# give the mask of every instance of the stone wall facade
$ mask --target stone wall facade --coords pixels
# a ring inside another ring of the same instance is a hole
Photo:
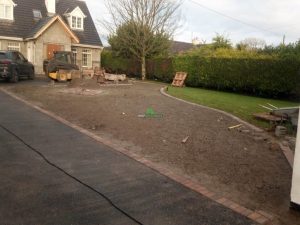
[[[21,52],[28,60],[34,64],[36,74],[43,74],[43,61],[48,58],[48,45],[55,45],[60,46],[61,50],[65,51],[69,51],[76,50],[76,64],[82,69],[89,69],[101,66],[101,56],[102,48],[99,46],[87,46],[79,44],[75,44],[73,40],[70,36],[65,30],[63,26],[58,21],[53,24],[38,37],[37,39],[24,41],[19,39],[7,40],[0,40],[0,50],[17,50]],[[83,51],[90,53],[91,60],[86,67],[83,64]]]

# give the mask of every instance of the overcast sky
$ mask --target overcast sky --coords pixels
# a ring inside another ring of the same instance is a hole
[[[183,26],[177,32],[174,37],[174,40],[191,42],[192,38],[197,38],[202,41],[209,43],[216,33],[223,34],[227,36],[234,44],[246,38],[253,37],[263,39],[269,44],[277,44],[282,42],[284,34],[286,43],[297,41],[300,37],[300,0],[185,0],[181,6],[182,22]],[[103,0],[86,0],[87,4],[96,23],[107,15]],[[107,35],[101,26],[97,25],[101,38],[104,39]]]

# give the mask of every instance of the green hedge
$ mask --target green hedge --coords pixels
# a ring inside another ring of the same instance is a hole
[[[225,58],[203,57],[196,57],[181,56],[173,58],[173,66],[176,71],[184,71],[188,73],[188,77],[186,83],[189,86],[210,88],[220,90],[228,90],[232,91],[243,92],[260,96],[270,96],[275,97],[293,95],[300,95],[300,76],[299,72],[300,68],[300,61],[298,60],[268,59],[244,58]]]
[[[157,58],[155,59],[148,59],[147,62],[147,78],[150,79],[156,79],[165,82],[170,82],[173,80],[174,74],[173,63],[173,59],[171,58]]]
[[[120,74],[124,73],[130,76],[137,76],[140,72],[140,67],[139,63],[135,62],[137,61],[132,59],[127,59],[119,57],[114,56],[112,52],[108,51],[104,51],[101,56],[101,61],[102,67],[104,67],[105,68],[107,72]]]
[[[285,96],[300,96],[300,60],[283,59],[273,58],[237,58],[205,57],[183,55],[165,59],[160,58],[147,60],[147,73],[148,79],[155,79],[167,82],[171,82],[176,71],[184,71],[188,73],[188,77],[186,81],[186,86],[208,88],[220,90],[226,90],[251,94],[262,96],[278,97]],[[124,59],[113,57],[111,53],[102,55],[102,63],[105,68],[110,68],[115,72],[120,72],[135,76],[139,76],[140,72],[140,67],[139,62],[129,59]]]

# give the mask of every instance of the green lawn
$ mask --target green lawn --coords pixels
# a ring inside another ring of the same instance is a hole
[[[270,125],[266,122],[258,121],[253,118],[252,114],[260,112],[269,112],[258,105],[266,105],[269,103],[277,107],[286,107],[299,106],[300,103],[287,101],[255,97],[238,94],[216,91],[209,90],[197,88],[189,88],[187,87],[183,88],[179,88],[168,86],[168,93],[173,96],[192,102],[207,106],[225,111],[230,113],[255,125],[262,127],[267,127]]]

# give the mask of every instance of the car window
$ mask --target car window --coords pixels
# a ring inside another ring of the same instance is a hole
[[[7,54],[3,52],[1,52],[0,55],[0,59],[7,59]]]
[[[60,61],[62,61],[66,63],[70,63],[71,61],[70,55],[66,53],[58,52],[60,53],[56,53],[55,56],[55,58]]]
[[[12,52],[12,56],[13,60],[19,61],[20,60],[21,60],[17,52]]]
[[[18,56],[20,60],[25,61],[25,57],[20,53],[18,53]]]

